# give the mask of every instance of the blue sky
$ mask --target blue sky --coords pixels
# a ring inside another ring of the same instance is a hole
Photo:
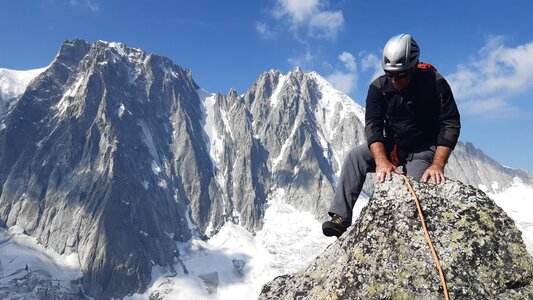
[[[434,64],[450,83],[461,112],[463,127],[460,140],[472,142],[503,165],[533,171],[533,53],[533,2],[529,0],[503,1],[460,0],[444,1],[419,0],[405,1],[291,0],[180,1],[26,0],[26,1],[0,1],[0,67],[21,70],[39,68],[47,65],[52,61],[62,42],[68,39],[79,38],[92,42],[99,40],[115,41],[168,57],[181,66],[192,69],[194,78],[205,90],[226,94],[231,87],[241,93],[246,92],[261,73],[274,68],[286,73],[298,65],[305,71],[315,70],[364,106],[369,81],[380,72],[379,58],[387,38],[400,33],[411,33],[421,46],[421,60]]]

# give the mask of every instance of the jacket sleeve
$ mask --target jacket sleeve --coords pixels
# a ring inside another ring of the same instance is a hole
[[[384,131],[385,113],[385,101],[384,96],[379,87],[379,77],[369,87],[366,101],[365,124],[365,134],[367,141],[368,148],[373,142],[380,142],[385,143]]]
[[[440,91],[439,95],[441,104],[440,109],[440,118],[439,116],[440,125],[439,134],[437,140],[437,145],[446,146],[453,149],[457,143],[460,132],[461,125],[460,124],[460,115],[455,101],[450,87],[446,80],[441,77],[438,81],[438,86]]]

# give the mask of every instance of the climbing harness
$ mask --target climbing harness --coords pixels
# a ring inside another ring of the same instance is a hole
[[[422,211],[421,206],[414,190],[406,176],[402,174],[401,176],[403,177],[409,189],[412,194],[416,204],[418,212],[424,232],[426,240],[430,248],[436,265],[439,272],[440,277],[442,284],[444,295],[446,300],[449,300],[449,297],[446,282],[442,268],[438,257],[428,232],[425,221]]]

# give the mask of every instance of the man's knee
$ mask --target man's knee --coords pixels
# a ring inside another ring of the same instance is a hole
[[[365,173],[364,175],[369,172],[373,171],[375,168],[375,164],[371,153],[366,144],[364,144],[354,148],[348,153],[346,157],[342,168],[344,172],[350,173],[354,172],[359,173]]]
[[[428,164],[422,163],[424,164],[413,164],[409,166],[406,167],[406,175],[410,176],[417,180],[419,180],[421,179],[423,174],[425,171],[429,166],[429,164]]]
[[[433,160],[434,156],[434,149],[428,150],[413,154],[412,160],[408,161],[406,165],[406,174],[418,180],[420,180],[422,176],[425,171],[431,164]]]
[[[373,159],[371,153],[366,144],[364,144],[354,148],[348,153],[347,160],[349,160],[352,162],[367,162]]]

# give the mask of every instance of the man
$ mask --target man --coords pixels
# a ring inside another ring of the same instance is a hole
[[[366,100],[365,131],[367,144],[359,146],[350,151],[342,167],[341,174],[333,202],[328,213],[333,218],[322,225],[324,235],[340,237],[351,224],[353,207],[359,195],[368,172],[376,172],[376,180],[378,184],[391,179],[392,173],[403,173],[423,182],[430,181],[436,185],[445,182],[444,169],[448,159],[457,142],[460,130],[460,116],[450,88],[446,80],[429,65],[425,68],[419,67],[419,47],[413,38],[406,33],[392,37],[385,46],[382,63],[385,74],[374,80],[370,86]],[[403,172],[397,165],[404,165]]]

